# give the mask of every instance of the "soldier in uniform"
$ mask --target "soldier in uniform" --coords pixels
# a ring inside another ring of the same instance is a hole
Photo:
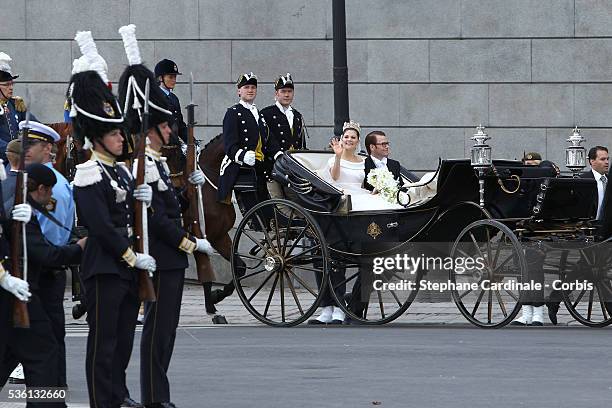
[[[153,199],[150,209],[149,225],[150,249],[156,260],[157,266],[153,279],[157,302],[145,302],[145,314],[141,344],[141,385],[142,403],[147,407],[175,407],[170,401],[170,388],[167,374],[173,350],[180,313],[185,272],[188,265],[187,255],[195,251],[211,253],[213,249],[206,239],[199,239],[189,235],[182,228],[181,211],[188,203],[181,192],[173,187],[165,157],[161,153],[161,148],[169,143],[172,130],[169,126],[172,116],[166,96],[162,90],[153,86],[150,90],[150,104],[149,128],[144,131],[150,145],[146,148],[146,181],[153,189]],[[132,107],[136,98],[139,102],[137,106],[145,106],[144,93],[147,78],[152,85],[154,81],[153,73],[141,64],[133,64],[124,71],[119,82],[120,105]],[[140,134],[142,124],[140,118],[142,113],[132,108],[124,112],[131,134]],[[204,176],[201,170],[197,170],[189,176],[188,181],[193,184],[204,184]],[[134,164],[134,174],[138,165],[137,159]]]
[[[69,263],[78,263],[80,259],[86,238],[79,240],[76,244],[61,246],[56,246],[48,242],[44,237],[36,216],[31,218],[26,227],[26,237],[28,260],[28,281],[33,294],[27,307],[30,319],[30,327],[26,329],[20,328],[14,328],[8,335],[8,347],[0,377],[0,383],[4,384],[10,373],[20,360],[24,367],[26,385],[32,387],[56,387],[61,386],[59,377],[58,364],[59,350],[50,320],[40,300],[40,294],[42,290],[39,286],[40,277],[44,272],[44,265],[56,267]],[[42,164],[31,164],[25,169],[28,174],[27,195],[28,202],[34,207],[35,213],[44,212],[51,198],[52,188],[56,181],[53,171]],[[50,403],[27,403],[28,407],[43,406],[66,407],[64,402]]]
[[[155,69],[155,77],[159,86],[166,98],[168,109],[172,114],[169,124],[172,130],[174,135],[178,136],[183,144],[187,144],[187,126],[183,118],[180,102],[178,98],[173,92],[175,87],[178,75],[183,75],[179,71],[175,62],[168,59],[163,59],[156,64]],[[173,145],[180,143],[178,140],[172,140]]]
[[[154,271],[156,266],[154,258],[146,254],[136,253],[132,248],[134,236],[133,229],[134,218],[133,199],[150,204],[152,197],[151,188],[145,184],[134,188],[134,182],[129,169],[117,160],[123,155],[127,137],[123,132],[124,120],[116,99],[97,72],[89,70],[73,74],[68,92],[75,131],[85,146],[92,149],[91,160],[77,166],[74,182],[74,194],[79,220],[88,231],[88,240],[81,265],[82,277],[87,297],[87,320],[89,328],[86,361],[86,374],[91,407],[141,406],[131,400],[127,391],[125,373],[131,355],[139,305],[137,274],[136,269]]]
[[[4,52],[0,52],[0,158],[6,162],[6,157],[5,152],[7,144],[12,140],[18,137],[18,124],[25,119],[27,109],[24,101],[21,97],[13,96],[13,91],[14,81],[20,75],[13,75],[9,62],[13,59]],[[32,121],[37,119],[33,116],[31,116]]]
[[[264,169],[264,155],[263,146],[268,137],[268,127],[264,118],[258,111],[254,103],[257,92],[257,78],[252,72],[240,76],[237,82],[238,94],[240,102],[227,109],[223,122],[223,135],[225,154],[220,170],[220,179],[218,193],[218,200],[229,205],[231,201],[231,194],[233,189],[239,197],[238,201],[243,211],[247,211],[259,202],[268,198]]]
[[[271,179],[271,174],[274,162],[278,157],[286,151],[301,149],[306,149],[306,144],[304,134],[303,116],[291,105],[294,98],[294,83],[290,73],[288,73],[284,76],[280,76],[275,83],[275,104],[262,109],[261,113],[264,117],[269,127],[269,134],[265,146],[265,154],[266,158],[264,172],[268,182],[267,187],[270,194],[273,198],[285,198],[280,184]]]

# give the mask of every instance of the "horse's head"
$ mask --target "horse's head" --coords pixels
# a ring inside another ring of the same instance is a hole
[[[70,123],[60,122],[48,124],[48,126],[55,130],[60,136],[60,140],[55,145],[55,153],[54,168],[68,178],[70,178],[75,166],[88,160],[90,156],[90,151],[84,150],[82,145],[79,141],[72,137],[73,131],[72,124]],[[71,159],[71,163],[66,162],[69,155]],[[66,145],[68,140],[70,140],[70,144]]]

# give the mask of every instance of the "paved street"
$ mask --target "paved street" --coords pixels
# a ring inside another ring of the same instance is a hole
[[[483,330],[470,326],[451,302],[415,302],[405,315],[392,324],[378,327],[348,327],[322,328],[305,325],[287,329],[275,329],[263,325],[249,315],[235,295],[223,302],[221,309],[231,323],[227,326],[214,326],[205,314],[201,287],[189,284],[185,289],[181,320],[171,372],[173,398],[179,407],[364,407],[375,406],[392,407],[597,407],[607,406],[612,398],[612,383],[609,379],[609,363],[612,359],[610,344],[610,328],[592,329],[576,324],[562,307],[559,315],[560,325],[537,328],[508,327],[500,330]],[[68,368],[71,387],[70,407],[87,407],[87,394],[84,373],[85,348],[87,329],[84,319],[74,321],[70,315],[72,304],[66,291]],[[127,381],[133,396],[139,398],[139,327]],[[21,407],[17,404],[0,403],[1,408]]]
[[[583,408],[608,406],[612,395],[612,383],[608,377],[612,351],[610,347],[610,329],[597,330],[585,328],[510,328],[499,330],[482,330],[466,326],[442,327],[396,324],[377,328],[356,327],[320,328],[304,326],[288,329],[276,329],[265,327],[182,327],[178,333],[177,348],[170,370],[174,402],[180,407],[296,407],[471,407],[578,407]],[[68,334],[68,365],[72,396],[71,407],[84,407],[86,399],[84,374],[85,330],[73,327]],[[139,368],[138,347],[136,347],[128,375],[129,386],[134,396],[139,396],[138,376]]]

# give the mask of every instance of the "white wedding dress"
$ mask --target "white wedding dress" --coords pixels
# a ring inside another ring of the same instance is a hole
[[[352,211],[368,211],[377,210],[400,209],[405,208],[397,203],[390,203],[384,199],[378,194],[373,194],[369,191],[362,188],[365,176],[365,165],[363,160],[360,162],[353,162],[341,159],[340,164],[340,175],[337,180],[333,180],[331,176],[331,171],[336,158],[332,156],[327,163],[320,175],[324,180],[341,190],[347,195],[351,196]]]

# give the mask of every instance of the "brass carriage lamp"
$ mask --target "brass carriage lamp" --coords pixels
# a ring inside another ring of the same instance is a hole
[[[583,170],[586,165],[586,157],[585,148],[580,144],[587,140],[580,134],[580,129],[576,126],[573,130],[573,134],[566,141],[570,143],[566,150],[566,167],[573,173],[573,177],[579,177],[579,173]]]
[[[477,132],[472,136],[471,140],[474,140],[474,144],[471,149],[471,166],[476,170],[479,182],[480,206],[484,208],[484,178],[485,170],[491,167],[492,161],[491,147],[485,142],[491,138],[484,132],[485,128],[481,124],[476,128]]]

